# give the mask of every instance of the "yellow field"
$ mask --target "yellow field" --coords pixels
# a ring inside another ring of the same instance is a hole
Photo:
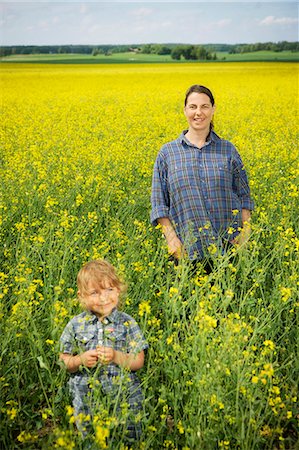
[[[82,444],[74,429],[65,385],[67,376],[57,363],[59,337],[67,320],[80,310],[75,297],[76,273],[85,261],[98,257],[108,258],[123,275],[129,287],[124,309],[139,321],[150,344],[146,366],[140,374],[145,395],[144,436],[137,449],[213,450],[218,448],[248,450],[296,448],[298,415],[297,402],[296,349],[299,282],[298,258],[299,246],[298,83],[298,65],[294,63],[242,63],[103,65],[73,65],[1,64],[2,115],[1,120],[1,256],[2,392],[0,403],[4,427],[0,441],[5,448],[81,448]],[[215,132],[236,144],[246,166],[256,207],[253,215],[252,236],[248,247],[237,255],[234,265],[224,258],[219,262],[219,270],[207,277],[199,273],[190,280],[187,262],[177,269],[168,264],[166,250],[159,233],[149,223],[151,176],[155,158],[162,144],[177,137],[186,126],[183,108],[185,90],[196,82],[212,89],[216,101]],[[97,448],[124,449],[119,418],[95,423]],[[107,428],[117,443],[98,438]],[[165,419],[172,416],[172,427]]]

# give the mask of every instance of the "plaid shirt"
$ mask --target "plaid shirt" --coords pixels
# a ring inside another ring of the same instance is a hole
[[[191,259],[202,259],[208,246],[213,243],[221,247],[223,240],[231,241],[237,236],[242,225],[241,214],[242,209],[252,210],[254,206],[250,194],[247,176],[240,156],[235,147],[228,141],[222,139],[212,130],[207,143],[200,149],[188,141],[183,131],[177,140],[164,144],[156,159],[153,176],[151,201],[152,205],[151,218],[152,225],[157,225],[157,218],[167,217],[171,220],[178,236],[183,243]]]
[[[74,317],[66,326],[60,338],[60,349],[62,353],[68,353],[72,355],[81,353],[95,348],[99,345],[103,345],[125,353],[138,353],[148,348],[148,346],[138,325],[132,317],[125,313],[114,309],[110,315],[101,321],[92,312],[86,311]],[[103,395],[108,394],[113,396],[121,389],[124,397],[128,402],[132,411],[136,413],[141,409],[143,399],[139,380],[135,372],[131,372],[121,368],[113,363],[106,365],[98,365],[91,369],[81,366],[80,370],[70,375],[69,386],[76,415],[82,413],[85,415],[91,414],[92,405],[91,398],[92,387],[97,385],[96,380],[100,382],[99,390],[102,390]]]

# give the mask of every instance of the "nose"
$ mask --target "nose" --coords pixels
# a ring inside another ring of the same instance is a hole
[[[204,109],[200,106],[199,105],[196,109],[195,113],[197,114],[201,114],[201,113],[203,110]]]
[[[109,292],[105,291],[101,292],[99,296],[100,300],[106,300],[109,296]]]

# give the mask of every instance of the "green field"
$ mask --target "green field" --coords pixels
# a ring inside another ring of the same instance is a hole
[[[299,61],[299,52],[295,52],[287,51],[279,52],[269,51],[263,50],[265,51],[260,51],[248,53],[240,54],[230,54],[226,52],[218,52],[217,55],[218,60],[236,61],[244,61],[242,62],[251,61]]]
[[[19,55],[13,55],[1,58],[0,62],[41,63],[66,64],[101,64],[106,63],[110,64],[117,63],[165,63],[174,62],[185,63],[185,60],[178,61],[174,61],[170,55],[142,54],[140,53],[126,52],[128,53],[115,53],[108,56],[104,55],[99,55],[95,56],[83,54],[41,54]],[[299,52],[283,51],[284,52],[262,51],[239,54],[230,54],[226,52],[218,52],[217,57],[219,61],[231,61],[235,62],[240,61],[244,62],[249,61],[299,61]],[[211,61],[202,61],[206,63]]]

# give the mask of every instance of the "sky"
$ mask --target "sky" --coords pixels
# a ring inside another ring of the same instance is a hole
[[[0,45],[85,45],[114,44],[177,43],[192,44],[225,43],[231,44],[244,43],[291,41],[298,41],[298,2],[280,1],[201,1],[197,0],[189,1],[112,1],[106,2],[89,0],[81,1],[46,1],[41,0],[30,2],[24,1],[0,1]]]

